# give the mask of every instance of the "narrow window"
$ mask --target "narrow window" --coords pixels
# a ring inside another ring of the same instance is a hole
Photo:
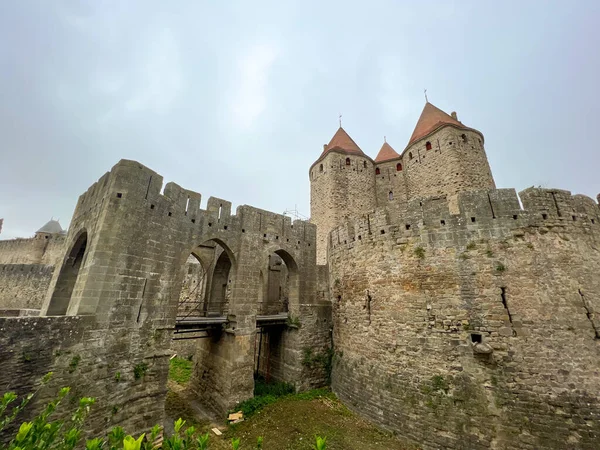
[[[461,137],[463,142],[465,143],[469,142],[468,141],[466,134],[462,134]]]
[[[475,344],[480,343],[482,343],[482,335],[474,333],[471,333],[470,338],[471,336],[471,342]]]
[[[346,158],[345,163],[348,167],[351,163],[350,162],[350,158]]]
[[[323,164],[320,164],[319,171],[322,172],[323,172]]]
[[[396,166],[396,170],[398,171],[402,171],[402,164],[400,163],[399,162]]]
[[[431,142],[427,141],[426,144],[426,150],[431,150],[432,148]]]
[[[409,152],[409,160],[412,160],[413,158],[412,152]]]
[[[380,174],[380,169],[378,168],[377,167],[375,172],[377,176],[378,175]]]
[[[363,163],[363,167],[366,168],[367,168],[367,164],[365,160]]]
[[[389,200],[393,200],[393,192],[391,191],[390,190],[388,196]]]

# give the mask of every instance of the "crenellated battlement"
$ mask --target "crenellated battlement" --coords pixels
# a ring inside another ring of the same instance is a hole
[[[137,209],[144,208],[153,221],[171,221],[170,227],[179,227],[190,228],[194,233],[225,232],[233,233],[262,232],[264,238],[278,240],[315,245],[316,235],[316,226],[306,221],[297,220],[293,222],[290,217],[241,204],[232,215],[232,202],[216,197],[209,197],[205,209],[200,208],[202,194],[184,188],[172,182],[166,184],[162,193],[163,176],[135,161],[122,160],[80,196],[74,215],[74,221],[81,216],[89,213],[108,202],[116,207]]]
[[[552,189],[528,188],[517,195],[514,189],[501,189],[460,192],[457,197],[459,214],[452,214],[450,202],[445,196],[416,199],[406,202],[397,202],[350,220],[332,230],[329,236],[329,248],[334,254],[339,247],[350,247],[375,240],[400,239],[417,236],[421,236],[423,244],[442,245],[452,240],[464,244],[476,234],[486,238],[507,236],[517,229],[527,227],[561,227],[561,232],[568,232],[600,235],[600,209],[594,200],[584,195],[573,195],[568,191]]]

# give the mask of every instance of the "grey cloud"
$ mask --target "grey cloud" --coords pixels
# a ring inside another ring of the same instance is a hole
[[[522,188],[535,184],[554,186],[595,197],[600,189],[595,177],[598,158],[592,139],[598,107],[600,56],[595,47],[600,38],[598,2],[580,1],[577,9],[563,2],[410,2],[384,1],[370,2],[164,2],[158,1],[50,2],[32,1],[4,2],[0,5],[0,216],[5,218],[2,238],[31,234],[53,215],[67,226],[78,195],[121,158],[136,159],[184,187],[231,200],[237,205],[247,203],[279,212],[296,204],[305,215],[309,213],[308,169],[336,129],[338,112],[343,114],[344,127],[368,155],[375,156],[384,136],[398,152],[404,148],[423,105],[423,88],[427,88],[431,102],[448,111],[457,110],[461,121],[484,132],[487,151],[498,186]]]

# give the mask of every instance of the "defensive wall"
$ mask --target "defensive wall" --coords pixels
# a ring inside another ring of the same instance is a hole
[[[334,339],[333,389],[351,409],[427,449],[596,449],[600,438],[600,281],[600,209],[594,200],[565,191],[530,188],[520,193],[522,208],[514,190],[504,189],[459,193],[457,201],[459,214],[452,214],[445,197],[417,199],[391,208],[381,208],[337,226],[330,234],[328,254],[333,307]]]
[[[220,414],[252,395],[256,317],[259,309],[260,273],[273,253],[284,259],[290,275],[289,315],[296,325],[281,331],[274,362],[276,376],[302,389],[323,384],[328,376],[323,368],[303,366],[302,357],[307,347],[316,354],[327,350],[330,342],[331,314],[330,304],[316,298],[317,280],[315,225],[244,205],[231,214],[231,203],[214,197],[209,198],[206,209],[200,209],[201,195],[172,183],[166,184],[162,193],[162,176],[134,161],[122,160],[80,196],[65,241],[65,251],[54,271],[40,317],[0,317],[0,358],[3,362],[0,383],[6,389],[24,393],[37,386],[44,373],[54,371],[54,381],[37,397],[38,404],[54,394],[57,386],[71,385],[75,388],[72,396],[97,396],[89,422],[91,431],[100,432],[114,425],[140,431],[162,421],[171,344],[186,261],[194,253],[202,264],[203,244],[219,245],[229,260],[230,268],[224,279],[227,295],[220,313],[226,315],[226,325],[198,342],[192,386],[204,404]]]
[[[21,238],[9,240],[0,240],[0,309],[40,309],[47,291],[54,266],[64,251],[65,236],[41,233],[31,238]]]
[[[41,233],[31,238],[21,238],[6,240],[0,240],[0,264],[35,264],[54,265],[61,256],[64,251],[64,247],[65,237],[61,235],[50,235],[45,233]]]
[[[318,240],[317,258],[318,264],[326,264],[327,238],[330,231],[348,217],[386,206],[391,202],[397,203],[430,196],[443,195],[447,196],[452,212],[456,213],[456,197],[459,192],[496,188],[483,144],[483,136],[478,132],[446,125],[408,146],[397,158],[376,162],[366,155],[346,152],[342,149],[328,151],[311,166],[309,173],[311,184],[311,221],[317,225]]]
[[[0,309],[34,309],[39,310],[44,300],[52,274],[54,267],[41,264],[0,264]]]

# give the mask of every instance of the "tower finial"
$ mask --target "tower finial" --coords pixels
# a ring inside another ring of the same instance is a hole
[[[342,117],[342,115],[343,114],[339,113],[339,118],[338,116],[339,120],[339,125],[341,129],[342,126],[342,119],[341,121]]]
[[[427,104],[428,103],[427,90],[428,89],[424,89],[424,93]]]
[[[384,134],[384,143],[388,142],[386,141],[386,137]]]

